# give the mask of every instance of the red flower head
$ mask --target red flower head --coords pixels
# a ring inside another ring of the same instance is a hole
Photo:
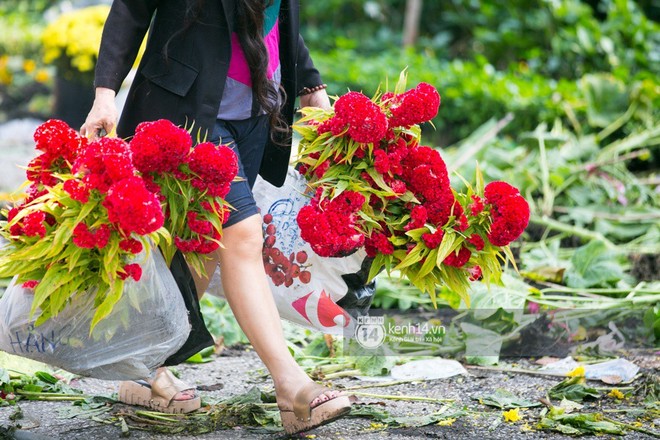
[[[195,238],[186,240],[181,238],[177,236],[174,240],[175,246],[180,250],[185,253],[192,252],[197,252],[201,244],[201,240],[199,238]]]
[[[197,219],[198,215],[196,212],[191,211],[187,213],[187,224],[189,229],[198,234],[211,236],[214,230],[213,224],[209,221]]]
[[[365,249],[367,256],[374,257],[379,254],[391,255],[394,251],[394,247],[385,234],[381,233],[373,233],[371,237],[365,239]]]
[[[379,141],[384,138],[388,128],[387,118],[378,105],[374,103],[367,97],[361,93],[357,92],[349,92],[338,99],[334,106],[336,117],[349,125],[348,131],[348,135],[357,142],[366,143],[374,143]]]
[[[23,283],[22,286],[25,289],[29,289],[34,290],[39,283],[39,281],[37,280],[30,280]]]
[[[87,193],[92,189],[97,189],[100,193],[105,193],[112,184],[119,181],[134,175],[136,170],[132,163],[131,152],[126,142],[118,138],[114,138],[104,137],[86,146],[72,166],[72,172],[76,174],[82,174]],[[79,195],[84,197],[81,192]]]
[[[396,96],[391,99],[389,126],[397,126],[408,127],[428,121],[432,119],[437,115],[440,104],[440,96],[436,88],[427,83],[421,83],[414,89],[412,89],[401,95]]]
[[[162,119],[157,121],[143,122],[137,126],[134,137],[130,142],[130,148],[133,154],[133,163],[140,172],[174,172],[180,165],[186,161],[192,145],[192,138],[186,130],[176,126],[169,120]]]
[[[140,281],[142,274],[142,267],[138,264],[134,263],[132,264],[128,264],[123,267],[123,271],[118,273],[118,277],[123,280],[127,279],[129,276],[136,281]]]
[[[142,235],[152,233],[164,225],[164,217],[160,205],[156,196],[147,189],[143,181],[138,177],[130,177],[114,184],[109,189],[103,205],[108,211],[108,218],[112,223],[116,223],[127,236],[133,232]]]
[[[471,196],[471,197],[473,201],[474,202],[469,205],[470,212],[472,216],[476,216],[482,212],[484,208],[484,204],[482,198],[477,195],[476,194]]]
[[[357,192],[345,191],[332,200],[325,199],[319,202],[319,197],[313,198],[310,205],[304,206],[298,213],[297,220],[300,228],[301,238],[309,243],[312,248],[318,255],[326,257],[347,255],[363,245],[365,241],[365,236],[356,229],[357,217],[355,213],[360,210],[365,201],[365,197]]]
[[[236,155],[232,149],[224,145],[217,146],[210,142],[206,142],[196,146],[191,152],[189,160],[189,164],[190,170],[197,175],[193,180],[193,186],[199,189],[208,189],[212,196],[222,197],[226,196],[231,182],[235,177],[238,172],[238,164]]]
[[[469,277],[470,281],[476,281],[482,278],[482,271],[481,267],[477,265],[478,266],[474,266],[467,269],[470,275]]]
[[[317,134],[320,135],[324,133],[329,132],[334,136],[339,136],[343,134],[347,127],[347,122],[343,119],[337,116],[333,116],[319,125],[317,128]]]
[[[9,227],[10,234],[13,236],[19,236],[23,234],[22,222],[17,222]],[[11,222],[17,215],[20,211],[20,207],[16,206],[11,208],[8,212],[7,217],[8,222]]]
[[[461,247],[461,249],[449,254],[442,262],[446,265],[456,267],[461,267],[465,265],[469,260],[471,255],[471,251],[465,247]]]
[[[94,231],[90,230],[88,226],[84,223],[79,223],[74,227],[72,240],[75,245],[81,248],[91,249],[94,248],[103,249],[107,244],[112,232],[108,224],[104,224],[102,225]]]
[[[119,245],[120,249],[124,251],[129,252],[133,254],[138,254],[143,251],[143,246],[141,242],[137,240],[130,238],[120,240]]]
[[[433,233],[427,233],[423,234],[421,238],[425,244],[428,248],[433,249],[437,248],[441,243],[444,237],[444,232],[440,228]]]
[[[486,185],[484,193],[485,199],[487,204],[491,205],[491,214],[493,222],[488,237],[489,241],[494,245],[499,246],[505,246],[519,237],[528,225],[530,213],[528,204],[524,198],[519,193],[518,189],[505,182],[496,181]]]
[[[404,226],[404,230],[407,231],[420,228],[424,226],[428,218],[428,214],[426,208],[421,205],[415,205],[410,212],[410,221]]]
[[[75,160],[80,150],[86,145],[87,139],[81,136],[64,122],[60,120],[50,119],[38,127],[34,134],[34,139],[36,143],[36,149],[42,151],[54,159],[61,158],[71,163]]]
[[[90,190],[81,180],[75,179],[68,179],[63,184],[63,190],[69,194],[72,199],[84,204],[88,202],[89,198]]]
[[[46,214],[41,211],[36,211],[28,214],[23,218],[23,222],[22,231],[24,235],[29,236],[38,236],[42,238],[46,235],[46,229],[44,223],[46,220]]]
[[[384,150],[380,149],[376,149],[374,152],[374,169],[381,174],[387,174],[390,170],[390,166],[388,154]]]
[[[60,170],[61,166],[54,165],[56,162],[61,164],[62,160],[52,155],[49,153],[44,153],[31,160],[27,167],[26,174],[27,180],[47,186],[54,186],[58,183],[58,179],[53,176],[53,171],[68,171],[66,170]]]
[[[466,240],[470,243],[475,246],[475,247],[477,251],[481,251],[485,247],[485,243],[483,238],[479,235],[477,234],[473,234]]]
[[[444,226],[452,214],[455,198],[451,189],[446,166],[439,153],[434,149],[424,146],[417,146],[409,149],[407,154],[402,162],[402,174],[407,186],[426,208],[428,215],[428,221],[437,226]],[[454,212],[454,215],[460,216],[460,213]]]

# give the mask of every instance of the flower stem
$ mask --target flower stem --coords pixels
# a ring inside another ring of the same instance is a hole
[[[456,401],[453,399],[439,399],[427,397],[419,396],[392,395],[374,394],[370,393],[358,392],[354,392],[350,394],[353,394],[357,396],[368,397],[376,399],[382,399],[400,401],[421,401],[437,403],[450,403]]]
[[[326,374],[324,377],[325,380],[329,380],[344,377],[349,377],[356,376],[361,374],[361,370],[353,369],[355,370],[339,371],[341,372]]]
[[[561,232],[565,232],[570,234],[576,236],[592,240],[598,240],[603,242],[609,249],[615,249],[616,245],[606,238],[603,234],[575,226],[569,225],[550,218],[545,215],[541,216],[534,216],[530,217],[530,222],[544,226]]]
[[[415,382],[420,382],[420,379],[409,379],[407,380],[402,380],[385,382],[375,383],[365,385],[361,385],[342,388],[342,390],[353,390],[370,388],[381,387],[386,387]]]
[[[622,426],[628,429],[639,431],[657,438],[660,438],[660,433],[659,433],[652,431],[623,422],[618,421],[607,417],[603,417],[603,420],[612,423],[616,425]]]
[[[20,389],[15,391],[15,394],[24,396],[32,398],[38,400],[50,400],[54,401],[58,400],[65,401],[71,401],[84,400],[90,397],[86,395],[80,394],[52,393],[35,392],[25,391]]]

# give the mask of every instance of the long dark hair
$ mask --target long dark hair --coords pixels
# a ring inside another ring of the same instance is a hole
[[[269,56],[268,51],[265,45],[263,33],[266,7],[272,5],[273,0],[235,0],[236,10],[236,31],[250,70],[253,91],[256,101],[268,116],[271,129],[271,139],[275,141],[287,135],[289,130],[281,114],[280,109],[281,104],[280,95],[286,100],[284,89],[280,85],[277,89],[273,82],[267,78],[267,72]],[[186,15],[186,20],[183,31],[184,32],[200,17],[205,0],[189,0]]]

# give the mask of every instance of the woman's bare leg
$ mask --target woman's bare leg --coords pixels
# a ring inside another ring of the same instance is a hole
[[[262,258],[262,250],[263,242],[261,216],[255,215],[223,229],[223,247],[218,252],[224,292],[227,300],[239,324],[257,353],[268,369],[273,379],[278,402],[282,407],[291,408],[296,392],[311,380],[293,358],[288,349],[284,338],[279,315],[267,280]],[[312,402],[314,406],[336,395],[334,391],[329,391]],[[206,279],[206,286],[199,285],[203,292],[208,284]]]

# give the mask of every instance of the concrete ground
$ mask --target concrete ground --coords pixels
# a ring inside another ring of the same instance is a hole
[[[432,425],[406,428],[388,428],[365,417],[348,417],[295,437],[322,439],[356,439],[365,440],[385,438],[400,439],[432,438],[449,439],[550,439],[555,440],[573,438],[553,432],[528,430],[536,425],[541,408],[530,408],[522,412],[523,419],[514,423],[504,422],[501,411],[478,403],[478,398],[499,388],[507,388],[522,397],[534,400],[545,396],[546,391],[561,380],[555,377],[473,369],[468,368],[468,374],[449,378],[384,387],[360,389],[359,391],[385,395],[417,396],[455,400],[451,410],[466,409],[468,413],[459,417],[451,426]],[[9,420],[18,407],[0,407],[0,428],[17,427],[15,433],[7,438],[41,440],[94,440],[123,438],[119,423],[108,424],[80,417],[70,417],[78,409],[70,402],[21,401],[18,406],[24,415],[20,420]],[[223,399],[245,393],[255,385],[263,391],[271,390],[271,383],[264,373],[263,365],[254,352],[234,349],[206,364],[184,364],[177,367],[183,379],[198,386],[204,400]],[[246,427],[220,430],[198,435],[182,433],[161,434],[133,429],[129,420],[129,434],[131,439],[249,439],[286,438],[282,430],[273,432]],[[442,409],[442,403],[359,397],[357,408],[365,404],[387,411],[396,416],[428,414]],[[92,395],[113,395],[118,383],[87,378],[73,380],[72,385]],[[612,404],[610,399],[604,398],[585,406],[584,411],[620,410],[632,405],[628,403]],[[641,358],[643,375],[657,373],[657,358]],[[335,387],[373,384],[354,378],[343,378],[332,382]],[[115,413],[132,414],[137,408],[114,403],[110,412]],[[649,435],[633,431],[624,437],[632,439],[654,438]],[[631,415],[624,415],[620,419],[632,424],[635,420]],[[658,431],[650,422],[644,421],[644,427]],[[110,413],[104,413],[99,419],[108,419]],[[604,386],[595,381],[592,386]],[[660,421],[654,420],[656,427]]]

